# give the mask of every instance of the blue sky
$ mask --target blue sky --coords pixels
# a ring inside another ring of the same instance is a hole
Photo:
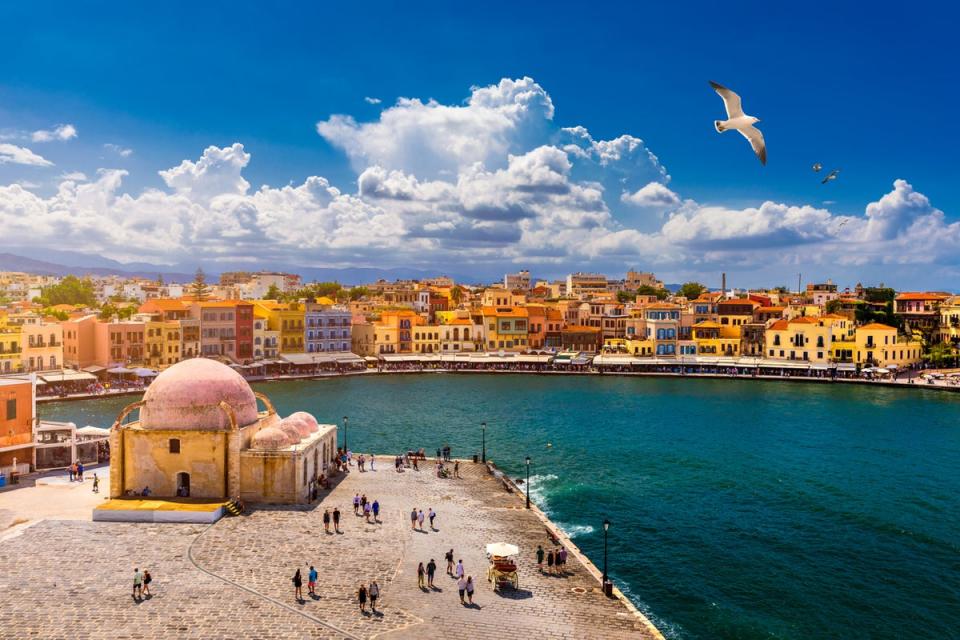
[[[2,186],[20,182],[19,191],[0,198],[0,218],[36,209],[39,221],[33,240],[75,250],[91,249],[122,260],[185,261],[205,247],[224,264],[240,261],[327,266],[414,266],[489,275],[527,266],[537,275],[558,275],[573,267],[620,271],[630,265],[662,272],[671,280],[695,277],[711,281],[724,268],[746,285],[777,284],[799,271],[844,282],[883,280],[906,287],[954,288],[960,257],[955,148],[960,139],[953,65],[960,55],[952,29],[959,14],[950,5],[873,6],[810,2],[790,8],[763,3],[650,3],[554,3],[549,6],[370,3],[355,6],[263,6],[245,3],[73,4],[36,2],[6,7],[0,59],[0,145]],[[387,141],[429,145],[434,113],[398,111],[399,122],[371,130],[402,96],[462,109],[472,90],[528,77],[551,102],[550,113],[503,130],[469,129],[479,139],[492,135],[485,151],[460,162],[446,155],[381,153]],[[746,112],[760,117],[770,159],[763,168],[737,133],[716,134],[711,121],[723,117],[722,104],[706,83],[711,78],[741,93]],[[583,126],[595,142],[631,135],[643,140],[642,154],[608,163],[595,147],[569,163],[542,151],[570,144],[561,128]],[[262,197],[320,219],[302,229],[327,235],[298,243],[294,233],[262,239],[268,224],[286,224],[262,202],[237,202],[265,185],[276,191]],[[514,194],[537,191],[508,156],[527,156],[530,163],[565,178],[534,200],[519,202]],[[415,195],[360,190],[357,177],[373,167],[398,180],[419,180]],[[668,193],[636,206],[623,198],[651,182],[662,183]],[[354,118],[357,128],[318,134],[317,125],[339,114]],[[842,169],[839,180],[823,186],[809,168],[815,162]],[[73,125],[76,137],[37,142],[34,132]],[[152,219],[158,246],[132,250],[146,227],[142,218]],[[285,185],[301,186],[311,202],[294,204],[280,192]],[[127,227],[123,233],[96,234],[97,219]],[[158,174],[183,164],[192,184]],[[28,240],[10,238],[2,246],[37,252]],[[204,157],[205,148],[229,149],[239,142],[243,151]],[[375,237],[364,247],[362,225],[376,225]],[[480,162],[490,175],[469,173],[467,160]],[[210,190],[223,189],[235,199],[227,206]],[[319,201],[313,176],[327,180]],[[74,190],[57,197],[69,177]],[[590,185],[602,187],[599,205]],[[575,197],[558,201],[562,188]]]

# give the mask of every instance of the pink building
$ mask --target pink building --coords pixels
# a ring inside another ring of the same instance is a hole
[[[94,364],[105,367],[123,366],[143,363],[145,351],[144,338],[146,325],[142,322],[127,321],[121,322],[105,322],[97,321],[95,325],[95,331]]]

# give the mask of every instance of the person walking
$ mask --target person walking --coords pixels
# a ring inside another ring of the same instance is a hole
[[[331,518],[329,509],[328,508],[324,510],[323,518],[323,522],[326,534],[329,534],[330,520]]]
[[[461,579],[464,577],[465,573],[462,559],[459,559],[455,570],[455,574],[456,578]]]
[[[358,510],[359,512],[361,498],[359,493],[358,493],[354,496],[353,501],[353,507],[355,515],[358,515]]]
[[[561,575],[565,575],[565,570],[567,558],[568,553],[565,547],[561,547],[558,555],[560,560],[558,565],[560,570]]]
[[[303,601],[302,594],[302,578],[301,571],[298,567],[292,579],[293,585],[295,589],[295,599],[299,602]]]
[[[376,602],[380,595],[380,591],[378,583],[374,579],[371,583],[368,589],[368,593],[370,601],[371,606],[371,610],[376,614]]]
[[[96,473],[94,473],[93,476],[93,480],[92,489],[93,493],[98,493],[99,491],[99,479]]]
[[[424,580],[425,576],[425,570],[424,565],[421,561],[418,566],[417,572],[418,580],[418,585],[421,589],[425,588]]]
[[[466,582],[466,591],[467,597],[469,604],[473,604],[474,583],[472,579],[472,576],[468,576]]]
[[[554,551],[551,549],[547,554],[547,570],[549,574],[554,573],[554,566],[555,558]]]
[[[445,554],[445,558],[447,563],[446,571],[447,575],[453,575],[454,561],[454,551],[455,550],[451,549]]]
[[[454,477],[456,478],[460,478],[460,471],[459,473],[460,465],[459,460],[454,461]]]
[[[374,500],[372,504],[372,513],[373,511],[374,522],[379,522],[378,515],[379,517],[380,506],[378,500]]]
[[[75,466],[72,462],[68,467],[69,477],[69,482],[73,482],[75,478]]]
[[[436,513],[432,508],[429,508],[428,514],[430,525],[431,530],[434,530],[434,520],[437,514]]]
[[[435,561],[431,558],[426,568],[427,574],[427,581],[428,587],[433,588],[434,586],[434,578],[437,567]]]
[[[308,576],[308,593],[312,596],[316,595],[315,589],[318,576],[318,572],[312,564],[309,569]]]
[[[423,527],[425,516],[423,511],[419,509],[418,516],[418,526],[421,531],[423,531]]]
[[[142,596],[142,584],[143,576],[137,567],[134,571],[133,588],[133,598],[136,599]]]
[[[416,530],[417,520],[417,509],[413,508],[410,515],[412,529]]]
[[[360,610],[361,613],[366,613],[367,591],[365,586],[362,583],[359,587],[357,596]]]
[[[542,545],[538,545],[536,552],[536,556],[538,569],[543,574],[543,564],[545,553],[543,549]]]
[[[457,585],[461,604],[466,605],[465,598],[466,587],[467,585],[465,578],[461,576],[458,580]]]
[[[370,521],[370,517],[372,513],[372,504],[368,502],[363,507],[364,511],[364,515],[367,523],[371,522]]]
[[[375,462],[375,458],[374,454],[370,454],[369,463],[370,461],[370,471],[375,471],[375,467],[374,466]],[[376,585],[375,581],[373,584]]]
[[[340,533],[339,528],[340,519],[341,515],[339,509],[335,507],[332,515],[334,527],[336,533]]]
[[[77,471],[77,478],[79,482],[83,482],[83,476],[84,468],[82,463],[78,463],[76,467]]]
[[[142,595],[145,597],[152,597],[152,594],[150,592],[150,585],[152,581],[152,577],[149,571],[145,569],[143,572],[142,587]]]

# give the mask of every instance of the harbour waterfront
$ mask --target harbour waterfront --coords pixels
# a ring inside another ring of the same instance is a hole
[[[689,380],[638,378],[428,374],[339,378],[261,384],[282,413],[304,408],[327,422],[349,414],[347,437],[351,450],[384,452],[423,447],[429,452],[448,443],[460,458],[481,450],[480,421],[486,420],[487,455],[514,477],[521,477],[524,455],[533,458],[532,497],[598,565],[602,565],[602,520],[609,516],[611,575],[666,634],[681,638],[951,637],[960,625],[960,545],[956,532],[960,523],[960,397],[923,391],[840,385],[793,385],[753,380]],[[44,404],[41,418],[107,426],[130,397]]]

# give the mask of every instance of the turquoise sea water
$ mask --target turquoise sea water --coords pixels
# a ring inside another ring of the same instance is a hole
[[[533,498],[600,567],[603,561],[602,519],[610,518],[610,574],[671,638],[959,638],[960,626],[960,395],[908,389],[735,380],[489,375],[420,374],[257,384],[284,414],[303,409],[330,423],[349,415],[349,441],[352,451],[394,452],[400,449],[451,445],[454,455],[465,457],[481,449],[480,421],[487,421],[487,456],[515,477],[522,475],[524,456],[533,458]],[[130,397],[41,405],[41,417],[107,426]]]

